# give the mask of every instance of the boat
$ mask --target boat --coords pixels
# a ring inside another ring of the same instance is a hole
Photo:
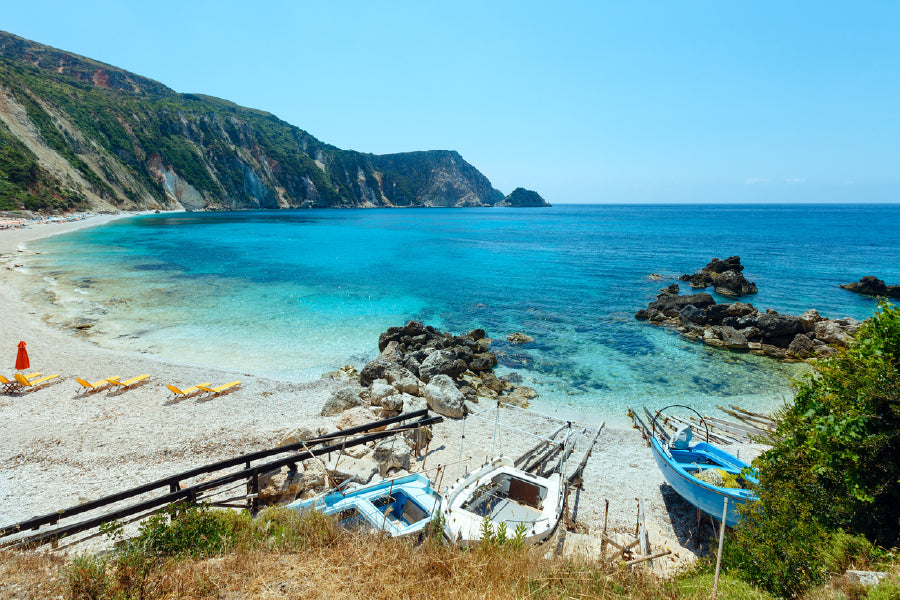
[[[335,515],[343,527],[388,533],[392,538],[420,534],[441,507],[441,497],[432,487],[430,479],[420,473],[386,480],[347,491],[336,491],[312,499],[290,503],[286,507],[300,512],[316,510],[328,515]]]
[[[678,494],[694,506],[718,520],[722,519],[726,497],[728,501],[725,523],[730,527],[734,527],[740,519],[738,507],[758,498],[753,490],[718,485],[709,480],[727,478],[739,483],[757,483],[756,472],[744,461],[707,442],[690,443],[692,436],[690,428],[680,429],[668,442],[655,435],[649,435],[651,451],[665,479]],[[708,470],[717,470],[719,477],[702,477]]]
[[[483,537],[485,517],[490,521],[493,532],[505,525],[508,538],[514,537],[517,529],[525,524],[524,540],[529,543],[538,543],[548,538],[556,529],[562,514],[564,490],[561,473],[555,472],[546,477],[538,476],[516,468],[512,459],[502,455],[496,457],[471,473],[458,479],[449,489],[442,500],[441,508],[445,521],[445,533],[449,540],[465,547],[477,542]]]

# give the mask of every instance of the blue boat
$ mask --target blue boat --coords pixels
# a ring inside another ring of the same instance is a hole
[[[655,436],[650,435],[650,446],[654,457],[663,475],[671,487],[682,497],[697,508],[718,520],[722,519],[724,507],[724,499],[728,497],[728,507],[725,522],[730,527],[734,527],[740,519],[737,509],[742,505],[756,500],[757,496],[753,491],[746,489],[723,487],[701,479],[696,476],[709,469],[717,469],[744,479],[750,483],[757,483],[755,471],[743,471],[751,466],[717,447],[705,442],[701,442],[690,445],[690,434],[678,433],[673,439],[672,443],[663,442]]]
[[[312,499],[290,503],[285,507],[300,511],[317,510],[327,515],[335,515],[343,527],[385,532],[394,537],[405,536],[421,532],[440,508],[441,496],[432,488],[431,481],[425,476],[418,473],[406,476],[387,480],[348,491],[337,491]]]

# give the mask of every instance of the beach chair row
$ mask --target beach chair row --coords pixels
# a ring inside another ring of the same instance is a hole
[[[41,372],[26,374],[16,373],[10,380],[0,374],[0,384],[4,392],[11,392],[32,389],[38,389],[50,384],[59,378],[59,374],[48,375],[43,377]]]
[[[4,392],[18,392],[39,389],[59,380],[60,374],[44,375],[40,372],[26,374],[16,373],[11,380],[0,374],[0,388]],[[149,380],[150,374],[143,374],[123,381],[119,375],[91,382],[81,378],[76,378],[83,394],[95,393],[103,390],[114,389],[118,391],[124,391],[145,383]],[[183,390],[173,385],[166,386],[172,393],[174,399],[178,400],[202,394],[214,397],[233,391],[240,387],[242,381],[233,381],[213,388],[211,382],[206,382],[191,386]]]

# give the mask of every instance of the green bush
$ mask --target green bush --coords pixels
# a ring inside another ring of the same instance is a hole
[[[240,538],[242,529],[246,529],[249,516],[245,513],[236,513],[229,511],[211,510],[204,506],[171,505],[162,512],[151,517],[140,526],[140,534],[131,544],[152,554],[164,556],[183,557],[208,556],[226,551],[236,546],[236,540]]]
[[[87,554],[82,554],[75,557],[65,573],[71,597],[81,600],[99,600],[107,597],[107,593],[111,585],[107,572],[107,564],[104,559]]]
[[[873,543],[888,547],[900,542],[900,417],[900,309],[885,303],[861,326],[849,348],[815,366],[814,373],[799,383],[795,402],[778,415],[774,446],[754,462],[759,471],[758,502],[743,508],[744,519],[735,530],[726,555],[726,565],[742,572],[750,580],[781,596],[795,596],[855,562],[867,562],[873,555]]]
[[[870,589],[867,595],[867,600],[900,600],[900,580],[895,576],[884,579],[875,586]]]

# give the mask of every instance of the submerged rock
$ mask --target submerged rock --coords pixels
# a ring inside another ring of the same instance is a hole
[[[515,332],[507,336],[507,341],[514,344],[519,344],[528,343],[533,341],[532,337],[520,332]]]

